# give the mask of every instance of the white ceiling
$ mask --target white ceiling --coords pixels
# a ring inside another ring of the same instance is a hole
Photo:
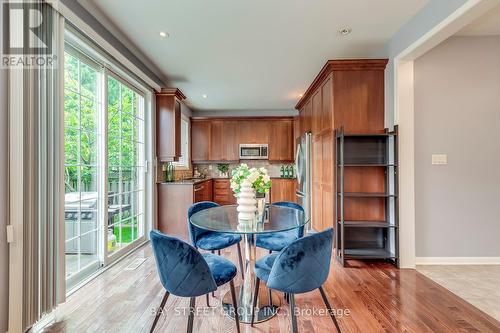
[[[456,34],[462,36],[473,36],[496,35],[500,35],[500,6],[497,6],[473,22]]]
[[[394,33],[429,0],[261,0],[246,1],[222,0],[151,0],[147,1],[129,0],[79,0],[91,13],[104,19],[103,24],[123,38],[125,43],[131,42],[156,66],[167,79],[170,86],[180,88],[188,98],[189,105],[195,110],[291,110],[305,90],[328,59],[369,57],[382,48]],[[342,37],[337,31],[346,26],[352,27],[352,34]],[[160,31],[168,32],[171,37],[163,39],[159,36]]]

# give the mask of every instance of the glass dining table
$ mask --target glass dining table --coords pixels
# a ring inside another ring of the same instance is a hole
[[[267,205],[261,214],[256,214],[252,221],[238,221],[237,205],[230,205],[206,209],[193,214],[190,219],[191,223],[200,228],[211,231],[226,233],[242,234],[244,241],[246,267],[242,285],[238,286],[239,298],[237,312],[233,307],[229,291],[222,299],[222,308],[227,315],[233,318],[238,313],[240,322],[245,323],[251,323],[251,309],[253,301],[255,281],[254,266],[256,258],[256,252],[255,240],[258,235],[292,230],[303,226],[309,222],[304,212],[293,208],[271,205]],[[255,323],[264,321],[276,315],[280,305],[280,300],[275,293],[268,290],[264,283],[262,282],[255,312]]]

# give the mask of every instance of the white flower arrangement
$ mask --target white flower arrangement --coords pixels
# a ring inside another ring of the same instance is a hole
[[[263,194],[268,193],[271,186],[271,181],[270,177],[266,168],[249,168],[247,164],[243,163],[236,168],[232,170],[231,188],[235,194],[240,194],[241,184],[244,180],[248,180],[257,193],[261,193]]]

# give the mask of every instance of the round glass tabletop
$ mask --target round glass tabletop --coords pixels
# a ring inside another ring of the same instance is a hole
[[[237,205],[229,205],[206,209],[193,214],[190,219],[191,223],[200,228],[212,231],[242,234],[260,234],[291,230],[302,226],[309,222],[304,213],[297,209],[287,207],[270,205],[266,206],[264,212],[261,216],[256,215],[255,219],[249,222],[241,223],[238,219]]]

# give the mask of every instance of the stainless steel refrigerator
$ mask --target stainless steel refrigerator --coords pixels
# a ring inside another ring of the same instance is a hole
[[[296,194],[298,198],[298,203],[303,207],[307,217],[311,220],[312,198],[312,133],[304,133],[297,141],[296,158],[295,162],[296,166],[297,186]],[[306,227],[306,230],[311,230],[313,221],[309,222]]]

